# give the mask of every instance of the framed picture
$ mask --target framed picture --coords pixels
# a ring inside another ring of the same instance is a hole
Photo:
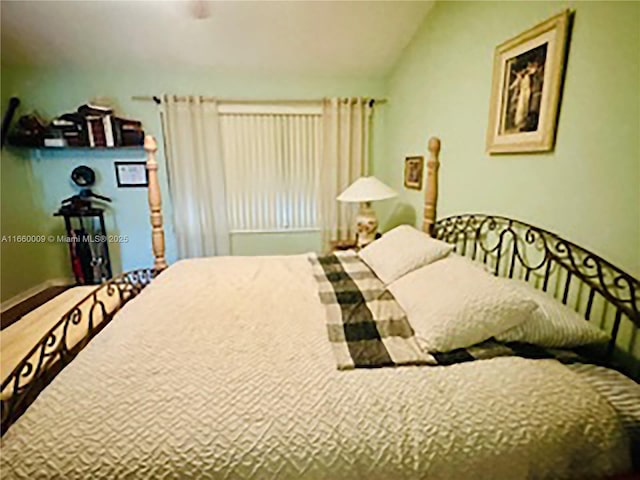
[[[424,157],[420,156],[405,157],[404,176],[404,186],[410,189],[421,190],[423,178]]]
[[[489,120],[487,135],[487,153],[538,152],[553,150],[566,55],[571,13],[567,10],[500,45],[495,50]]]
[[[148,187],[148,173],[146,167],[146,162],[143,161],[137,162],[130,161],[132,162],[115,162],[117,186],[120,188],[127,187]]]

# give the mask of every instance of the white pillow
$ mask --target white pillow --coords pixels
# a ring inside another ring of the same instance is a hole
[[[404,310],[421,346],[429,352],[444,352],[459,348],[466,348],[495,336],[529,319],[536,306],[535,302],[525,296],[513,285],[513,281],[494,277],[472,262],[456,255],[450,256],[414,271],[394,282],[388,288]]]
[[[402,225],[393,229],[361,250],[359,254],[362,259],[385,284],[389,284],[395,280],[416,269],[447,256],[454,249],[453,245],[432,238],[426,234],[408,225]]]
[[[522,295],[526,296],[535,302],[538,307],[529,320],[496,336],[497,340],[507,342],[512,341],[533,344],[551,348],[570,348],[582,345],[606,342],[611,338],[603,331],[587,322],[583,317],[545,292],[537,289],[523,281],[516,281],[515,284]]]

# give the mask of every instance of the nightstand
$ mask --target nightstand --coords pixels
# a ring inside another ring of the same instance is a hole
[[[355,240],[343,240],[341,241],[332,241],[330,244],[331,250],[332,252],[350,250],[358,250],[357,245]]]
[[[353,250],[357,251],[361,249],[357,244],[357,239],[352,240],[331,241],[330,243],[331,251],[333,252],[338,251]],[[379,239],[382,235],[382,234],[378,232],[375,235],[375,239]]]

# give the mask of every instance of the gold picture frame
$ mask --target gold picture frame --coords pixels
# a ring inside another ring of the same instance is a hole
[[[418,190],[422,189],[424,166],[424,156],[410,156],[405,158],[404,173],[404,184],[405,188]]]
[[[487,131],[487,153],[497,153],[540,152],[552,150],[554,146],[556,129],[566,57],[571,16],[570,9],[565,11],[528,30],[496,47],[494,58],[492,88],[490,104],[489,123]]]

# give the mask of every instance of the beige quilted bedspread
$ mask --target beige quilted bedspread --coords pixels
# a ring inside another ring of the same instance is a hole
[[[122,310],[107,328],[60,374],[2,439],[1,478],[90,478],[341,479],[463,479],[586,478],[625,470],[629,465],[628,440],[617,421],[612,407],[573,372],[553,360],[502,358],[443,367],[410,367],[338,372],[325,331],[324,312],[305,256],[285,257],[191,259],[174,264]]]

